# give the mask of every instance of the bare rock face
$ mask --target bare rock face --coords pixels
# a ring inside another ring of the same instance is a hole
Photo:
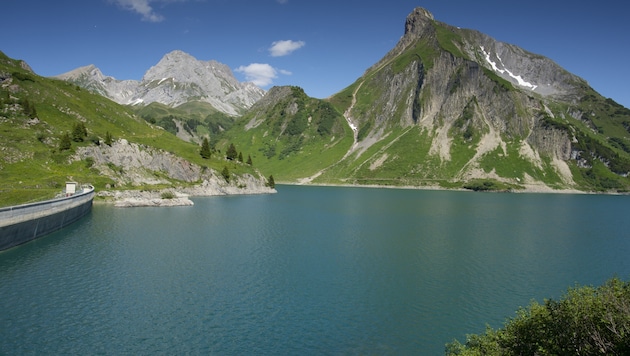
[[[114,200],[118,206],[124,207],[137,206],[161,206],[192,205],[187,196],[207,196],[241,194],[263,194],[276,193],[275,189],[267,187],[265,178],[261,176],[256,177],[250,174],[246,174],[239,176],[233,175],[228,183],[219,173],[211,169],[205,169],[173,154],[120,139],[110,146],[106,145],[82,147],[78,148],[73,160],[84,160],[90,157],[93,161],[93,167],[116,182],[116,186],[142,186],[164,184],[173,184],[169,179],[190,183],[201,182],[194,185],[172,189],[167,189],[168,198],[163,198],[163,190],[147,191],[133,191],[99,192],[100,195]]]
[[[192,100],[208,102],[218,110],[232,116],[237,116],[250,107],[264,95],[264,90],[249,82],[242,83],[237,80],[228,66],[213,60],[207,61],[201,61],[182,51],[174,51],[167,54],[154,66],[147,71],[141,81],[131,80],[119,80],[102,74],[100,70],[93,65],[82,67],[58,76],[57,78],[71,82],[104,96],[124,105],[139,105],[157,102],[171,106],[177,106]]]
[[[138,185],[167,183],[167,181],[156,176],[153,172],[164,172],[169,178],[187,182],[193,182],[199,179],[201,175],[201,168],[180,157],[154,148],[131,143],[124,139],[120,139],[110,146],[106,145],[83,147],[78,150],[77,159],[93,158],[95,166],[116,176],[120,183]]]

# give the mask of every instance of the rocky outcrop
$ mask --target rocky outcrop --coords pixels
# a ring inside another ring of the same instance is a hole
[[[90,146],[78,148],[74,158],[81,161],[91,157],[95,168],[117,181],[117,185],[168,184],[167,178],[185,182],[196,182],[202,177],[202,168],[170,153],[147,146],[131,143],[124,139],[120,139],[109,145]],[[162,174],[156,176],[155,171]]]
[[[116,190],[99,192],[99,196],[103,197],[121,207],[140,206],[166,206],[193,205],[188,196],[207,196],[241,194],[263,194],[276,193],[275,189],[268,187],[265,178],[260,175],[256,177],[251,174],[231,175],[229,182],[215,171],[211,169],[201,167],[173,154],[164,151],[130,142],[124,139],[113,142],[111,146],[106,145],[82,147],[78,148],[72,160],[82,160],[88,162],[103,175],[107,176],[115,182],[113,188],[120,187],[162,185],[179,185],[175,188],[148,190]]]

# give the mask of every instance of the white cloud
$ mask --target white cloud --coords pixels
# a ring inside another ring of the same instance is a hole
[[[156,22],[160,22],[164,20],[164,16],[157,13],[153,10],[152,3],[161,3],[184,2],[188,0],[109,0],[118,5],[124,9],[128,11],[136,12],[142,16],[142,21]]]
[[[253,63],[246,66],[241,66],[236,68],[236,72],[243,73],[247,81],[251,81],[258,86],[265,86],[270,85],[277,76],[277,70],[268,64]]]
[[[236,72],[243,73],[245,77],[246,81],[253,82],[256,86],[264,87],[272,84],[274,79],[278,78],[278,73],[285,75],[291,75],[291,72],[284,70],[279,70],[275,68],[268,64],[256,63],[252,63],[246,66],[241,66],[235,69]]]
[[[269,49],[271,56],[275,57],[284,56],[290,54],[294,51],[304,46],[306,42],[302,41],[282,40],[273,42],[271,47]]]

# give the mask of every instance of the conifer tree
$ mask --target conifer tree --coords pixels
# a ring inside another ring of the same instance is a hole
[[[253,165],[253,163],[250,155],[248,155],[248,158],[246,163],[251,166]]]
[[[204,138],[201,146],[200,153],[201,157],[205,159],[209,159],[211,155],[211,152],[209,142],[207,138]]]
[[[64,132],[64,133],[61,137],[61,139],[59,145],[59,149],[60,151],[69,150],[71,147],[71,142],[70,135],[67,133],[69,132]]]
[[[224,167],[221,173],[224,179],[229,183],[230,179],[230,174],[229,170],[227,166],[224,166]]]
[[[226,158],[229,160],[233,160],[237,158],[238,154],[238,153],[233,143],[231,143],[226,152]]]
[[[243,161],[243,157],[242,152],[239,152],[238,157],[238,161],[242,163]]]
[[[72,140],[75,142],[83,142],[85,137],[87,136],[87,130],[84,124],[84,123],[81,122],[74,125],[72,133]]]
[[[268,181],[267,185],[269,186],[267,187],[273,188],[271,189],[275,188],[275,182],[273,176],[274,175],[270,175]]]

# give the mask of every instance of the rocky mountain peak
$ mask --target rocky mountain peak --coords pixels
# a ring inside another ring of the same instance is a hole
[[[177,106],[192,100],[196,100],[210,103],[218,110],[231,115],[237,115],[250,107],[264,95],[265,91],[251,83],[242,83],[237,80],[228,66],[214,60],[202,61],[181,50],[175,50],[164,55],[160,61],[146,72],[141,81],[129,80],[121,81],[103,75],[99,69],[92,65],[82,67],[56,77],[71,82],[105,96],[121,104],[129,105],[144,104],[156,102],[171,106]]]
[[[402,53],[411,45],[424,38],[431,38],[435,39],[435,34],[436,30],[434,25],[435,21],[433,15],[427,10],[421,7],[417,7],[406,17],[404,33],[394,48],[387,53],[382,59],[367,70],[366,73],[381,66]]]
[[[58,76],[57,78],[65,80],[76,80],[86,76],[97,78],[101,80],[105,77],[100,70],[93,64],[89,65],[80,67]]]
[[[433,15],[427,10],[421,7],[417,7],[409,14],[406,20],[405,25],[405,35],[418,35],[425,31],[426,26],[431,24],[434,19]]]

